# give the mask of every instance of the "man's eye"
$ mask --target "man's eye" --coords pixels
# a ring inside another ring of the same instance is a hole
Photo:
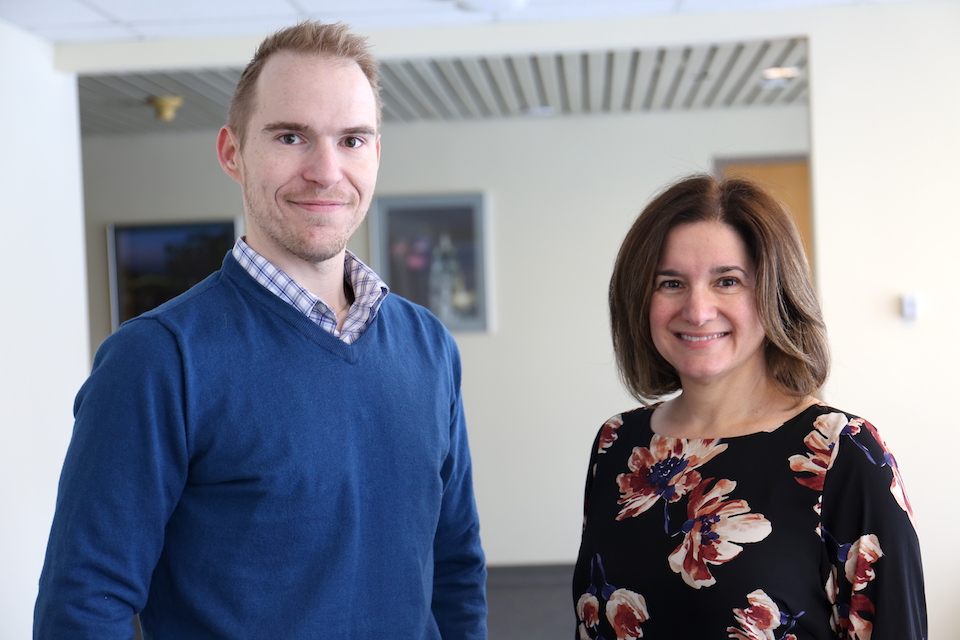
[[[292,134],[283,134],[279,136],[279,140],[283,143],[289,145],[297,144],[303,141],[299,135],[290,133]]]
[[[350,136],[352,137],[345,138],[343,143],[345,147],[352,148],[357,148],[363,145],[363,140],[358,137],[354,137]]]

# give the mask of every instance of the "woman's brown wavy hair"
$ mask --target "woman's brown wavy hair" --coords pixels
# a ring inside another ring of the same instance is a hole
[[[824,382],[829,372],[830,358],[824,323],[800,236],[792,217],[781,203],[757,183],[741,178],[718,179],[708,175],[695,175],[683,179],[662,191],[641,213],[625,237],[616,260],[609,288],[609,311],[614,349],[621,379],[633,396],[645,403],[681,389],[678,373],[659,353],[653,343],[650,327],[650,309],[656,271],[667,235],[677,225],[704,221],[726,223],[741,236],[756,267],[756,296],[759,318],[766,334],[765,357],[769,375],[787,393],[797,398],[814,393]]]

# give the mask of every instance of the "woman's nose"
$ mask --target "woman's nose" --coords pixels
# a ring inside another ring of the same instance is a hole
[[[717,317],[717,310],[715,301],[711,293],[698,287],[693,287],[686,298],[683,310],[683,318],[693,326],[701,327]]]

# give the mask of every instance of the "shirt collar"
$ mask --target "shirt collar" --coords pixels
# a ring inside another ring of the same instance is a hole
[[[322,313],[335,314],[327,304],[250,247],[243,238],[239,236],[231,253],[239,264],[260,284],[308,317],[321,324],[315,317],[318,305],[323,307]],[[385,282],[353,253],[348,250],[345,252],[344,273],[344,280],[353,290],[354,300],[347,318],[351,327],[344,325],[344,334],[350,329],[356,330],[358,323],[361,331],[371,323],[390,289]],[[349,322],[356,315],[360,321]]]

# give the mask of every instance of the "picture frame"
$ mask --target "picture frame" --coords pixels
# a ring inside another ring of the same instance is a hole
[[[489,282],[487,252],[487,222],[484,193],[379,197],[373,203],[370,229],[372,265],[394,293],[430,309],[451,332],[471,331],[482,332],[490,329]]]
[[[237,226],[235,220],[123,225],[113,224],[107,226],[112,329],[116,330],[125,321],[152,309],[184,292],[220,268],[225,255],[234,245]]]

